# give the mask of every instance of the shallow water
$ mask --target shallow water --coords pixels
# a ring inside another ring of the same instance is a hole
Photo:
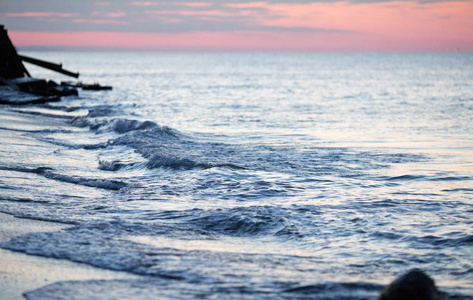
[[[79,97],[68,97],[57,103],[25,107],[2,107],[0,158],[0,210],[17,216],[75,224],[62,232],[26,234],[0,245],[5,248],[48,257],[63,258],[100,267],[143,275],[143,280],[60,282],[27,294],[32,299],[61,295],[87,298],[97,292],[104,298],[147,298],[158,296],[164,299],[210,298],[235,299],[373,299],[390,279],[415,266],[424,270],[454,299],[473,299],[473,280],[473,54],[268,54],[58,53],[40,52],[27,54],[47,60],[62,61],[66,68],[80,71],[84,80],[114,86],[113,91],[82,91]],[[29,66],[33,76],[64,80],[60,76]]]

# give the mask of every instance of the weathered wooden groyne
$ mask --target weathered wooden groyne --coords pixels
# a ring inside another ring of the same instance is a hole
[[[0,104],[12,104],[16,105],[36,103],[42,103],[60,100],[60,96],[78,95],[77,88],[96,90],[112,89],[110,86],[102,86],[98,84],[83,84],[79,82],[72,83],[66,82],[60,85],[50,80],[40,79],[32,77],[22,62],[33,64],[71,77],[78,78],[79,73],[66,70],[62,68],[62,64],[58,64],[18,54],[14,46],[9,37],[4,25],[0,25]]]

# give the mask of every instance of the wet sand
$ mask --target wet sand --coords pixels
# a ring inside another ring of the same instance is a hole
[[[0,248],[0,299],[4,300],[13,299],[25,299],[22,295],[25,291],[33,290],[52,283],[60,281],[102,279],[112,279],[137,278],[138,276],[126,273],[100,269],[83,264],[68,261],[28,255]],[[69,226],[57,223],[16,218],[8,214],[0,213],[0,242],[7,241],[16,236],[33,232],[48,232],[61,230]]]
[[[0,299],[4,300],[13,299],[24,299],[23,293],[58,281],[104,279],[137,278],[135,275],[96,268],[83,264],[68,261],[29,255],[0,248]],[[29,151],[34,151],[35,144],[27,143],[28,138],[14,130],[36,130],[51,126],[59,126],[64,124],[55,120],[40,119],[5,109],[0,109],[0,133],[0,139],[3,144],[0,154],[5,155],[12,153],[17,156],[17,151],[18,147],[22,147]],[[16,236],[36,232],[49,232],[62,230],[70,226],[65,224],[19,218],[0,212],[0,242],[5,242]],[[22,159],[15,156],[17,160]]]

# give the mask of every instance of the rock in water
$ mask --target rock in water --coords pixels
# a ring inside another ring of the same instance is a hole
[[[427,275],[422,271],[418,269],[413,269],[393,281],[393,282],[384,289],[378,298],[378,300],[447,300],[446,296],[436,288],[434,280]]]

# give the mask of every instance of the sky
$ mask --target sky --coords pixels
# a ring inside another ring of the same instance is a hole
[[[299,52],[473,52],[473,0],[454,1],[440,0],[401,1],[381,0],[322,0],[316,1],[292,0],[210,0],[144,1],[122,0],[106,1],[100,0],[1,0],[0,5],[0,24],[5,25],[15,46],[20,49],[53,49],[163,51]]]

